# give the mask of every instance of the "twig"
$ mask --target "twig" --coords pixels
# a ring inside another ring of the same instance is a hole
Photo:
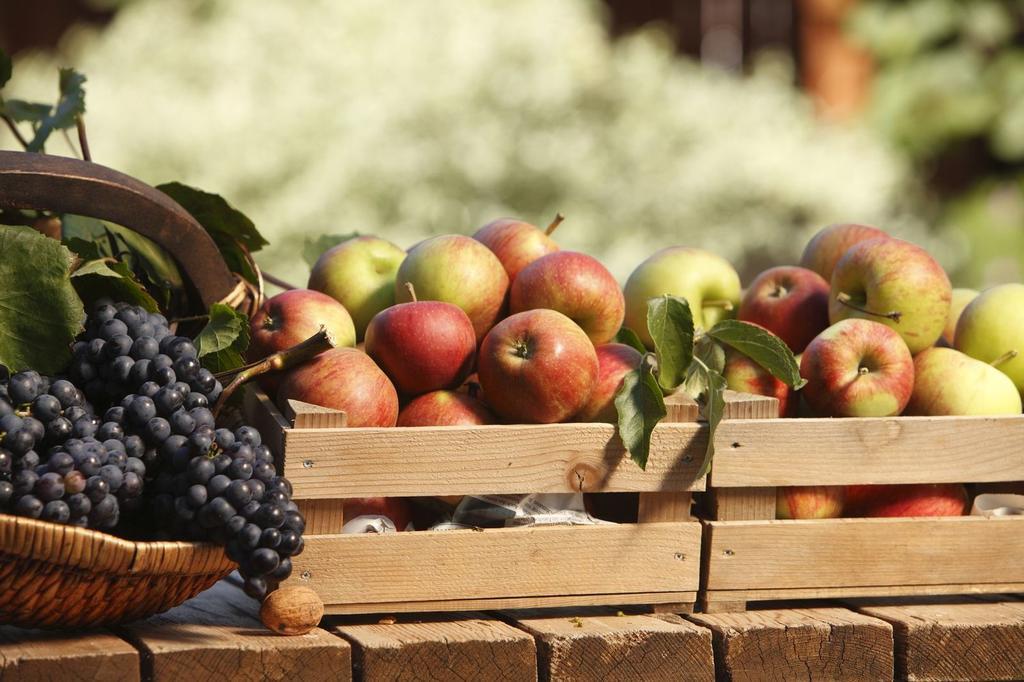
[[[201,314],[203,315],[198,315],[176,318],[172,319],[169,323],[174,324],[189,322],[200,321],[209,319],[209,314]]]
[[[292,290],[300,288],[274,276],[264,270],[262,273],[263,278],[268,282],[280,288],[287,290]]]
[[[66,128],[62,128],[61,132],[65,140],[69,147],[76,156],[81,156],[80,152],[74,144]]]
[[[0,117],[5,121],[12,133],[23,148],[27,150],[29,143],[23,136],[13,120],[8,115],[0,115]]]
[[[76,125],[82,156],[85,161],[92,161],[91,154],[87,138],[83,116],[76,116]]]

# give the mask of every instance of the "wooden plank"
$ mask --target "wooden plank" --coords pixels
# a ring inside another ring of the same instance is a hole
[[[927,682],[943,680],[1024,680],[1024,606],[1020,602],[986,603],[963,603],[890,605],[861,607],[859,612],[889,622],[893,628],[895,643],[895,670],[898,678],[912,681]]]
[[[720,521],[749,520],[773,520],[776,515],[776,488],[713,488],[709,493],[711,500],[711,508],[714,519]]]
[[[638,520],[641,523],[679,521],[685,521],[690,519],[691,493],[657,492],[655,493],[639,493]]]
[[[812,599],[837,599],[924,596],[933,597],[951,595],[997,595],[1017,593],[1024,593],[1024,582],[995,582],[991,583],[959,583],[920,585],[892,585],[821,587],[735,590],[709,590],[701,594],[704,603],[708,604],[707,612],[731,612],[744,610],[744,604],[749,601],[801,600]]]
[[[670,608],[672,613],[692,612],[697,595],[696,590],[676,592],[647,592],[577,595],[560,595],[474,599],[431,600],[381,603],[366,602],[354,604],[334,604],[325,606],[325,613],[332,615],[415,613],[487,610],[491,611],[512,609],[599,606],[616,606],[639,605]]]
[[[714,680],[714,665],[710,631],[677,617],[662,618],[643,615],[617,615],[604,609],[602,613],[575,610],[564,613],[511,612],[506,615],[512,623],[536,636],[540,680],[578,681],[603,680],[645,680]]]
[[[532,681],[537,679],[536,649],[533,639],[529,634],[493,618],[475,617],[457,620],[434,616],[425,621],[404,623],[340,625],[331,630],[352,644],[355,676],[366,682],[416,680],[484,680],[491,679]]]
[[[544,526],[482,530],[430,531],[391,534],[307,536],[304,553],[294,559],[293,578],[317,591],[326,605],[579,595],[651,592],[675,592],[697,590],[701,526],[695,522],[592,526]]]
[[[258,603],[245,595],[235,584],[223,580],[197,597],[161,615],[119,628],[117,632],[137,645],[143,655],[143,678],[158,680],[239,679],[281,679],[296,680],[351,679],[351,648],[345,641],[319,628],[300,636],[279,636],[265,629],[258,620]]]
[[[244,409],[247,419],[260,433],[263,441],[273,450],[279,464],[283,462],[284,446],[284,430],[290,426],[267,394],[256,386],[247,385],[242,389]]]
[[[893,642],[891,626],[883,621],[840,608],[753,611],[735,614],[694,614],[686,618],[712,630],[717,679],[736,681],[751,680],[823,680],[832,682],[893,679]]]
[[[681,390],[663,397],[667,413],[664,421],[669,422],[694,422],[698,421],[700,412],[698,404]]]
[[[301,499],[297,501],[306,523],[304,532],[306,536],[336,534],[340,533],[344,523],[344,500],[324,499]]]
[[[707,522],[707,590],[740,590],[901,585],[937,585],[959,583],[1024,582],[1024,517],[977,517],[967,516],[939,518],[837,519],[798,521],[755,521]],[[956,548],[956,560],[951,560],[951,548]]]
[[[347,414],[342,411],[296,400],[288,399],[287,404],[287,410],[283,415],[291,424],[292,428],[300,429],[305,428],[343,428],[347,426]]]
[[[773,486],[983,482],[1024,480],[1024,416],[995,417],[900,417],[880,419],[795,419],[737,421],[723,422],[718,430],[719,446],[713,466],[713,486],[718,487],[762,487]]]
[[[8,626],[0,626],[0,680],[17,680],[27,682],[50,680],[87,680],[99,682],[131,681],[140,679],[140,658],[135,648],[110,632],[99,630],[60,632],[21,629]]]
[[[730,390],[725,390],[725,408],[723,412],[723,419],[733,420],[738,419],[773,419],[779,417],[779,400],[773,397],[742,393]]]

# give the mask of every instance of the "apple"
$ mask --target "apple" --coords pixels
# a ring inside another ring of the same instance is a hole
[[[966,306],[957,324],[954,343],[955,348],[974,358],[993,365],[1013,381],[1020,393],[1024,394],[1024,284],[1015,283],[996,286],[984,291]]]
[[[484,245],[472,238],[462,235],[443,235],[424,240],[412,248],[398,270],[395,283],[395,297],[398,302],[407,302],[413,299],[405,284],[412,283],[420,300],[442,301],[456,305],[466,313],[473,325],[477,340],[481,339],[499,318],[504,305],[509,284],[508,275],[498,258]]]
[[[766,270],[756,277],[745,292],[737,312],[737,319],[758,324],[782,339],[794,353],[801,353],[810,341],[829,325],[828,301],[829,297],[829,283],[814,271],[794,266],[780,266]]]
[[[575,417],[576,422],[599,422],[616,424],[618,420],[617,411],[614,404],[615,395],[621,386],[624,376],[630,371],[639,367],[643,356],[633,347],[618,343],[606,343],[595,348],[599,367],[597,381],[587,402]]]
[[[835,265],[848,249],[855,244],[865,240],[889,237],[887,233],[877,228],[864,225],[847,223],[830,225],[819,231],[807,244],[800,261],[800,266],[815,272],[827,281],[831,281]]]
[[[992,366],[953,349],[934,347],[923,351],[914,357],[915,377],[913,392],[905,414],[922,415],[976,415],[1021,414],[1022,403],[1020,394],[1010,378]]]
[[[413,512],[412,506],[406,498],[396,497],[370,497],[366,498],[349,498],[344,501],[343,510],[343,516],[346,523],[350,520],[360,516],[383,516],[389,518],[395,525],[398,531],[405,531],[412,520]]]
[[[483,425],[497,423],[497,419],[487,407],[477,399],[467,394],[444,390],[438,390],[414,398],[399,412],[397,426],[413,427],[420,426]]]
[[[795,417],[798,400],[797,393],[747,356],[729,347],[726,352],[726,362],[723,374],[729,389],[746,393],[777,398],[779,402],[779,417]]]
[[[959,319],[965,307],[981,293],[976,290],[967,288],[952,288],[951,303],[944,330],[939,342],[948,347],[953,347],[956,327]]]
[[[883,324],[867,320],[847,319],[832,325],[812,340],[802,355],[799,374],[808,381],[802,392],[812,410],[822,416],[845,417],[881,417],[898,415],[905,407],[910,398],[914,382],[913,358],[899,334]]]
[[[968,507],[968,495],[965,487],[960,484],[909,484],[897,485],[847,486],[848,516],[874,517],[956,516],[964,515]]]
[[[850,248],[837,263],[832,276],[829,313],[831,322],[854,318],[867,319],[887,325],[899,333],[913,355],[931,346],[938,340],[945,326],[951,303],[952,288],[944,270],[924,249],[905,241],[892,238],[883,238],[859,242]]]
[[[352,318],[343,305],[328,295],[310,289],[294,289],[276,295],[266,300],[250,321],[250,333],[251,341],[248,353],[251,358],[259,359],[278,351],[285,350],[311,337],[324,327],[338,347],[355,346],[356,334]]]
[[[647,327],[648,300],[668,294],[682,297],[688,301],[696,326],[707,329],[728,316],[740,300],[741,290],[740,279],[734,268],[724,258],[703,250],[676,246],[660,250],[641,263],[630,275],[624,288],[626,325],[635,332],[649,349],[654,346]]]
[[[844,504],[845,490],[844,486],[806,486],[804,487],[781,487],[777,489],[776,498],[777,498],[776,519],[810,519],[837,518],[842,516]]]
[[[585,332],[573,321],[561,313],[546,309],[537,309],[511,315],[491,329],[481,344],[478,361],[478,375],[489,405],[501,417],[509,422],[550,423],[565,421],[579,412],[586,404],[597,382],[599,368],[596,350]]]
[[[472,370],[475,358],[476,338],[473,326],[465,312],[456,305],[440,301],[418,301],[412,290],[413,302],[397,304],[378,313],[367,327],[365,341],[366,352],[388,376],[401,395],[414,396],[437,390],[458,387]]]
[[[288,372],[281,383],[277,398],[279,405],[284,406],[289,398],[342,411],[347,414],[348,427],[395,426],[399,406],[397,392],[390,380],[367,354],[354,348],[335,348]]]
[[[472,237],[482,243],[494,253],[505,269],[510,281],[514,281],[521,270],[540,257],[558,251],[560,247],[549,237],[562,221],[564,217],[559,213],[546,230],[542,231],[532,224],[512,218],[504,218],[493,221],[482,227]]]
[[[349,239],[325,251],[313,266],[308,283],[309,288],[327,294],[341,303],[351,315],[355,326],[357,339],[362,340],[367,325],[376,313],[394,304],[394,279],[399,266],[406,256],[405,251],[393,243],[375,236],[358,236]]]
[[[523,269],[511,284],[509,299],[509,309],[512,314],[532,309],[545,308],[559,311],[580,325],[596,346],[612,340],[622,325],[624,314],[624,298],[617,281],[601,263],[589,255],[570,251],[559,251],[541,257]]]

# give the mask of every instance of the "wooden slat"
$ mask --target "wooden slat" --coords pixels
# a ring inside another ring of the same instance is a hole
[[[698,404],[691,398],[680,390],[675,393],[665,396],[664,401],[667,413],[664,421],[669,422],[694,422],[698,421],[700,412]]]
[[[247,385],[242,389],[244,400],[244,407],[247,419],[260,433],[263,441],[272,449],[279,465],[283,460],[284,430],[290,426],[267,394],[255,386]]]
[[[366,602],[355,604],[334,604],[325,606],[325,613],[331,615],[347,615],[473,611],[480,610],[493,611],[506,609],[644,605],[655,607],[664,606],[671,607],[671,613],[692,612],[697,595],[696,590],[675,592],[649,592],[573,595],[560,595],[474,599],[433,600],[379,603]]]
[[[239,679],[351,680],[351,648],[345,641],[321,629],[299,636],[279,636],[265,629],[258,620],[258,603],[248,597],[235,585],[222,581],[199,596],[172,610],[144,621],[119,628],[118,632],[137,645],[144,656],[143,678],[161,680]]]
[[[685,521],[691,519],[691,493],[661,492],[639,494],[638,519],[640,523],[678,521]]]
[[[801,521],[763,521],[707,522],[707,590],[843,587],[898,585],[936,585],[958,583],[1024,582],[1024,519],[1017,517],[950,517],[944,518],[872,519],[836,519]]]
[[[110,632],[99,630],[65,632],[49,632],[0,626],[0,680],[15,680],[27,682],[56,680],[110,682],[140,680],[140,658],[135,648]]]
[[[903,417],[880,419],[794,419],[738,421],[722,422],[719,431],[719,447],[713,464],[713,486],[718,487],[764,487],[769,486],[983,482],[1024,480],[1024,416],[1004,416],[1000,417]]]
[[[775,518],[776,512],[776,488],[715,488],[710,491],[712,513],[715,520],[723,521],[744,520],[770,520]]]
[[[301,499],[296,501],[305,519],[305,536],[339,534],[344,524],[344,501],[331,499]]]
[[[295,429],[309,428],[343,428],[347,426],[347,414],[342,411],[296,400],[287,400],[287,410],[284,416],[291,424]]]
[[[537,679],[536,650],[534,640],[529,634],[495,619],[478,616],[458,619],[432,617],[425,621],[405,623],[340,625],[331,629],[352,644],[355,675],[366,682],[387,682],[405,680],[519,680],[529,682]]]
[[[923,585],[892,585],[763,589],[743,590],[713,590],[702,593],[703,603],[711,605],[707,612],[732,612],[744,610],[747,601],[759,601],[869,598],[923,596],[937,597],[951,595],[998,595],[1024,592],[1024,582],[995,582],[991,583],[958,583]]]
[[[698,588],[700,525],[695,522],[576,527],[546,526],[520,528],[360,535],[308,536],[304,553],[294,559],[293,579],[316,590],[326,605],[557,596],[623,593],[692,591]]]
[[[893,671],[893,643],[891,627],[883,621],[840,608],[805,609],[755,611],[733,614],[694,614],[686,618],[712,630],[717,679],[736,681],[757,680],[802,680],[835,682],[891,679]]]

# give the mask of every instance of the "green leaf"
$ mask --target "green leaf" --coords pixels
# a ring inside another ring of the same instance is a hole
[[[0,111],[16,122],[30,122],[37,123],[42,121],[50,113],[52,106],[48,104],[27,102],[22,100],[14,99],[4,100],[0,106]]]
[[[203,366],[214,372],[219,372],[236,368],[245,364],[243,354],[248,348],[250,340],[248,318],[243,314],[224,304],[215,303],[210,307],[209,319],[206,325],[196,338],[196,347]]]
[[[0,363],[16,371],[31,368],[43,373],[54,374],[64,369],[70,359],[70,345],[81,330],[85,314],[83,305],[70,281],[70,271],[75,257],[62,244],[31,229],[20,227],[0,227],[0,356]]]
[[[92,241],[88,241],[79,237],[71,237],[73,238],[61,240],[65,246],[79,257],[80,259],[88,261],[98,259],[104,257],[98,245]]]
[[[43,150],[46,141],[52,132],[58,129],[73,127],[77,117],[85,113],[85,94],[83,86],[86,80],[85,76],[69,68],[62,68],[60,72],[59,81],[60,96],[56,105],[39,123],[34,137],[29,143],[26,149],[30,152],[39,152]]]
[[[673,390],[681,384],[692,361],[694,346],[694,326],[692,314],[688,302],[682,298],[669,295],[665,295],[648,301],[647,323],[649,332],[654,342],[658,363],[658,383],[667,391]]]
[[[627,327],[621,327],[613,340],[614,342],[624,344],[632,347],[643,355],[648,352],[643,343],[635,332],[631,329]]]
[[[650,451],[651,435],[655,427],[667,414],[661,389],[653,375],[650,363],[644,362],[640,368],[631,371],[624,376],[622,384],[615,397],[615,404],[618,415],[618,428],[620,437],[632,459],[641,469],[645,469]]]
[[[696,395],[691,394],[701,406],[702,415],[708,424],[709,430],[706,451],[698,476],[704,476],[710,470],[715,451],[714,441],[717,428],[723,416],[725,407],[724,394],[726,387],[726,381],[720,373],[709,368],[702,361],[698,360],[693,363],[693,374],[698,378],[689,383],[694,386],[699,384],[704,388]]]
[[[762,327],[737,320],[722,320],[706,333],[717,340],[730,346],[753,360],[775,377],[797,390],[805,385],[807,381],[800,377],[798,365],[792,352],[782,340]]]
[[[303,258],[308,265],[312,268],[323,253],[329,249],[353,238],[360,236],[360,232],[354,232],[347,234],[325,234],[314,237],[306,237],[303,244],[302,253]]]
[[[125,263],[108,259],[97,259],[83,263],[72,275],[72,282],[81,298],[89,309],[99,299],[105,297],[138,305],[150,312],[159,312],[159,305],[135,277],[129,266]]]
[[[13,64],[11,58],[3,49],[0,49],[0,88],[2,88],[11,78],[13,70]]]
[[[712,338],[706,334],[702,334],[696,339],[694,347],[694,357],[698,359],[702,362],[709,368],[720,373],[724,372],[726,360],[726,353],[722,346]]]

